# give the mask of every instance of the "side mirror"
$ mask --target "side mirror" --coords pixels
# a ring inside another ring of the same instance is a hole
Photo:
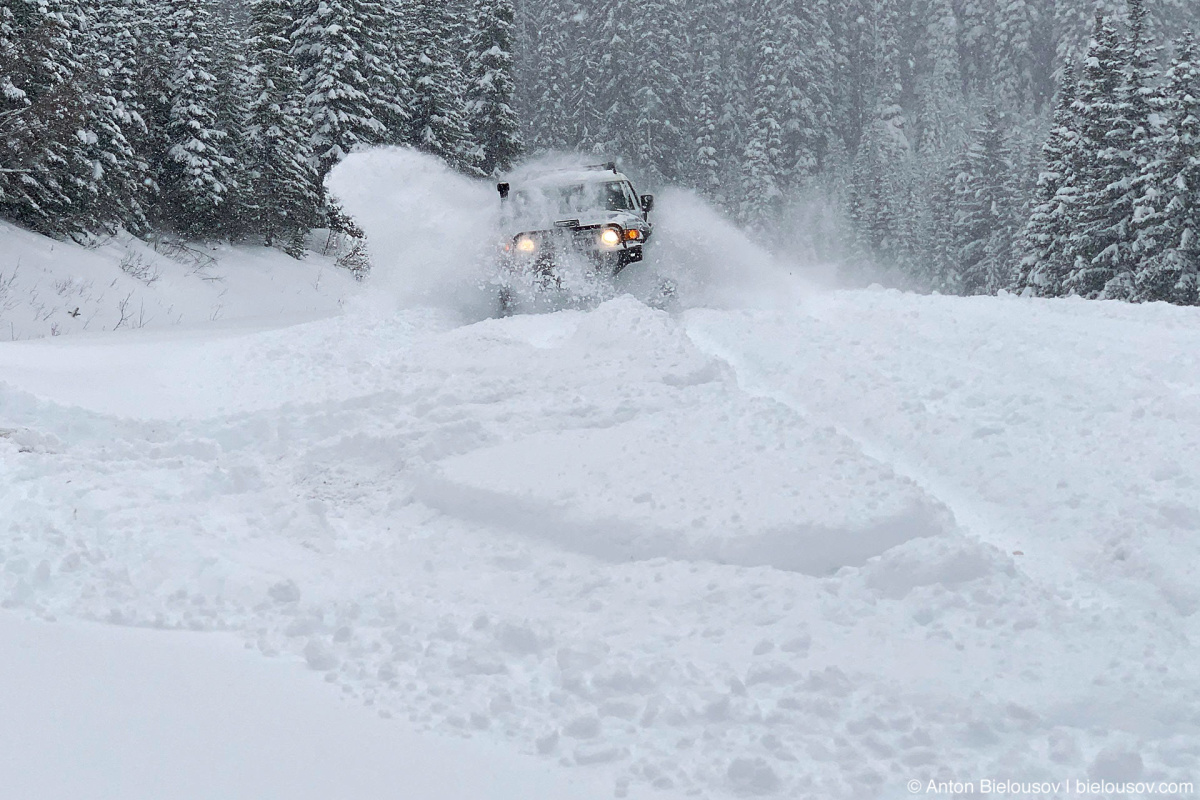
[[[497,184],[497,189],[502,200],[506,200],[508,198],[510,191],[510,184],[506,182],[502,182]]]
[[[649,194],[641,196],[640,200],[642,209],[644,212],[648,213],[654,208],[654,196]]]

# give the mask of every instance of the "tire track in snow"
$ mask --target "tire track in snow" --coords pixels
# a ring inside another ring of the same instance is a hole
[[[772,381],[774,370],[754,354],[723,339],[713,326],[695,318],[690,312],[683,320],[684,330],[693,343],[702,351],[723,362],[732,370],[739,388],[748,394],[777,402],[816,424],[827,425],[858,446],[865,456],[889,467],[898,475],[909,480],[950,512],[963,536],[995,547],[1006,555],[1019,552],[1020,542],[1007,531],[1024,530],[1020,522],[999,519],[938,474],[922,468],[903,452],[884,444],[855,427],[848,427],[834,416],[813,411],[793,393],[780,388]],[[1046,586],[1063,586],[1065,581],[1078,601],[1109,608],[1120,605],[1120,598],[1096,583],[1082,579],[1079,569],[1060,559],[1022,560],[1013,564],[1023,574]],[[863,364],[859,368],[881,374],[871,366]],[[978,369],[974,365],[964,364],[967,369]],[[943,359],[942,354],[930,354]]]
[[[949,509],[961,529],[986,541],[992,541],[993,523],[984,512],[960,493],[932,474],[919,469],[901,454],[854,430],[849,429],[836,420],[820,417],[791,393],[773,386],[770,380],[771,370],[761,363],[756,363],[753,355],[737,351],[725,343],[702,323],[692,319],[685,319],[684,328],[688,336],[699,349],[726,364],[732,371],[740,389],[750,395],[774,401],[816,424],[827,425],[859,447],[865,456],[889,467],[898,475],[911,481],[932,498]]]

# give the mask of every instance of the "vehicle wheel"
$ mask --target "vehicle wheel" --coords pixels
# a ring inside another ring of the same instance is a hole
[[[513,315],[515,309],[516,301],[515,295],[510,287],[505,286],[500,288],[498,295],[498,309],[500,317],[508,317]]]

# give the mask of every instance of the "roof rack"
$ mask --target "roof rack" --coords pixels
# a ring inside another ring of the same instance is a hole
[[[616,164],[612,161],[601,164],[584,166],[585,170],[607,171],[611,171],[616,174],[618,171]]]

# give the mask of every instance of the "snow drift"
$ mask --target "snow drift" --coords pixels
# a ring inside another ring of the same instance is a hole
[[[333,258],[314,253],[299,261],[276,250],[262,246],[160,242],[159,249],[126,234],[84,247],[68,241],[57,241],[0,221],[0,341],[144,328],[150,329],[268,319],[300,321],[337,313],[344,302],[359,292],[349,272],[336,267]]]

